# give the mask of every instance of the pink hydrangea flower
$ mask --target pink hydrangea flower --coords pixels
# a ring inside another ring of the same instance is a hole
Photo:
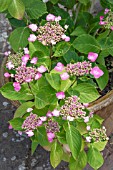
[[[22,135],[22,131],[18,131],[18,134],[21,135]]]
[[[26,55],[22,56],[22,62],[26,64],[28,61],[30,57],[30,55],[28,54],[24,54]]]
[[[47,132],[47,137],[49,142],[51,143],[55,137],[55,134],[51,132],[49,132],[48,134]]]
[[[37,126],[41,126],[43,122],[41,121],[43,120],[38,120]]]
[[[64,65],[60,62],[58,62],[56,66],[55,65],[54,70],[61,72],[64,70]]]
[[[62,92],[57,92],[56,95],[57,98],[60,99],[64,99],[65,97],[65,93],[61,91]]]
[[[62,36],[63,41],[64,39],[65,41],[66,36],[67,37],[64,33]]]
[[[104,18],[104,16],[100,16],[100,20],[101,22]]]
[[[32,137],[34,134],[35,133],[31,130],[30,130],[25,133],[29,136],[27,137]]]
[[[91,69],[90,74],[91,74],[96,78],[102,77],[101,76],[105,73],[97,66],[95,66],[95,67]]]
[[[29,54],[29,52],[28,48],[24,48],[24,54]]]
[[[113,26],[111,26],[111,30],[113,31]]]
[[[60,115],[60,111],[59,111],[55,109],[55,110],[52,111],[52,115],[56,117],[58,117]]]
[[[57,16],[59,17],[55,17],[55,21],[58,22],[61,20],[61,16]]]
[[[69,74],[66,72],[64,72],[64,73],[60,75],[61,79],[63,80],[67,80],[69,78]]]
[[[32,78],[30,77],[26,77],[25,80],[25,82],[29,82],[28,83],[32,81]]]
[[[105,25],[107,23],[105,21],[101,21],[100,20],[99,25]]]
[[[104,12],[104,14],[107,14],[110,10],[107,8],[106,8]]]
[[[13,83],[14,89],[14,90],[18,92],[18,90],[19,92],[21,88],[20,83],[16,82]]]
[[[54,45],[57,43],[53,40],[51,40],[51,44]]]
[[[35,77],[35,80],[37,80],[41,78],[42,76],[42,74],[41,73],[37,73]]]
[[[14,64],[13,66],[12,62],[8,62],[6,65],[6,69],[7,68],[10,70],[14,68]]]
[[[96,58],[97,60],[98,54],[93,52],[89,52],[88,55],[88,59],[93,62],[95,62]]]
[[[46,116],[42,116],[41,118],[40,116],[40,120],[43,122],[47,120],[47,117]]]
[[[37,57],[33,57],[31,61],[30,62],[30,63],[35,64],[37,63],[38,59]]]
[[[5,74],[4,72],[4,77],[6,77],[7,78],[11,76],[11,73],[10,75],[7,71]]]
[[[55,16],[53,14],[49,14],[46,16],[46,20],[49,21],[55,21]]]
[[[89,106],[89,103],[83,103],[84,106],[87,107]]]
[[[30,34],[30,37],[28,39],[29,42],[33,42],[36,41],[37,37],[33,34]]]
[[[37,71],[38,69],[39,73],[43,73],[47,71],[46,66],[45,68],[42,64],[40,67],[38,67]]]
[[[46,116],[51,118],[53,115],[51,111],[48,111],[46,115]]]
[[[67,116],[67,120],[72,121],[74,121],[75,118],[70,116]]]
[[[88,126],[85,128],[89,131],[91,128],[92,127]]]
[[[37,27],[38,28],[36,24],[31,24],[28,26],[33,32],[37,31]]]
[[[9,56],[11,53],[11,51],[8,51],[4,52],[4,54],[5,56]]]

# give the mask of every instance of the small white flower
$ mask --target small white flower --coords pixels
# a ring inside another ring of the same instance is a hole
[[[91,137],[89,135],[87,138],[86,136],[86,141],[90,143],[91,141]]]
[[[74,121],[74,117],[68,116],[67,115],[67,120],[72,121]]]
[[[32,108],[28,108],[27,111],[27,112],[31,112],[33,109]]]
[[[67,30],[69,26],[70,25],[66,25],[63,27]]]
[[[89,117],[87,116],[88,117],[84,117],[84,121],[85,123],[89,122]]]
[[[90,126],[88,126],[85,128],[89,131],[90,130]]]
[[[46,3],[50,0],[41,0],[45,3]]]
[[[53,40],[51,40],[51,44],[54,45],[57,43]]]

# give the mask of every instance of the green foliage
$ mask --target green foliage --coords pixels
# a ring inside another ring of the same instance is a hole
[[[101,153],[95,148],[91,146],[88,151],[87,158],[88,156],[88,162],[92,168],[93,167],[95,169],[97,169],[101,167],[104,161]]]
[[[79,132],[74,126],[70,125],[70,124],[68,121],[68,125],[66,129],[66,139],[70,149],[72,153],[72,155],[74,158],[75,160],[77,158],[79,153],[80,153],[82,142],[82,138],[80,133]]]
[[[79,2],[85,5],[86,5],[91,1],[87,0],[79,0]]]
[[[22,125],[24,121],[24,119],[20,118],[15,118],[9,121],[10,125],[12,125],[12,127],[16,130],[21,131],[22,129]]]
[[[51,166],[52,164],[53,168],[56,168],[61,161],[62,160],[63,150],[60,144],[57,144],[59,143],[55,140],[52,145],[51,150],[50,156]]]
[[[29,29],[26,27],[19,27],[21,28],[16,28],[11,34],[9,38],[9,41],[11,45],[13,50],[16,52],[20,49],[18,48],[23,48],[28,45],[28,38],[30,34]]]
[[[31,151],[32,155],[33,155],[38,145],[38,142],[32,141],[31,147]]]
[[[7,11],[7,9],[10,4],[12,0],[0,0],[0,12],[4,12],[6,9]]]
[[[79,170],[83,170],[87,163],[87,156],[85,152],[86,151],[81,151],[78,156],[76,160],[72,157],[70,159],[69,166],[70,170],[75,170],[75,169]]]

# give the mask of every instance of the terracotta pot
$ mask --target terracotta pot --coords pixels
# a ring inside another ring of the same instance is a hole
[[[90,106],[88,108],[92,111],[99,115],[100,116],[104,119],[103,125],[107,128],[107,133],[108,137],[112,132],[113,134],[113,90],[112,90],[109,92],[104,96],[100,98],[94,102],[90,103]],[[7,57],[4,57],[2,63],[1,62],[0,73],[0,87],[2,86],[6,83],[10,81],[10,79],[4,77],[5,68],[6,60],[7,62]],[[12,104],[17,107],[20,105],[18,101],[11,101]]]

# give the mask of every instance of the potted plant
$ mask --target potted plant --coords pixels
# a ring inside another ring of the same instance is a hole
[[[112,55],[112,47],[113,43],[112,38],[112,11],[107,8],[104,11],[104,16],[100,13],[95,17],[86,11],[86,6],[89,10],[90,1],[70,1],[72,2],[65,1],[51,0],[47,2],[38,0],[31,0],[27,2],[23,0],[19,0],[15,3],[10,1],[4,1],[3,5],[1,5],[1,11],[8,11],[7,17],[15,29],[8,38],[14,52],[5,52],[5,68],[4,76],[8,82],[1,87],[0,91],[3,96],[13,101],[18,101],[19,104],[13,119],[9,121],[10,125],[16,130],[26,133],[32,141],[32,153],[34,152],[38,144],[50,151],[50,159],[51,163],[54,168],[63,160],[69,162],[69,166],[70,170],[78,169],[82,170],[86,166],[87,162],[95,169],[101,167],[104,161],[101,152],[107,143],[108,139],[105,126],[102,125],[104,119],[98,115],[93,113],[90,103],[96,101],[100,96],[99,91],[104,89],[108,82],[109,76],[108,71],[105,65],[105,57]]]

